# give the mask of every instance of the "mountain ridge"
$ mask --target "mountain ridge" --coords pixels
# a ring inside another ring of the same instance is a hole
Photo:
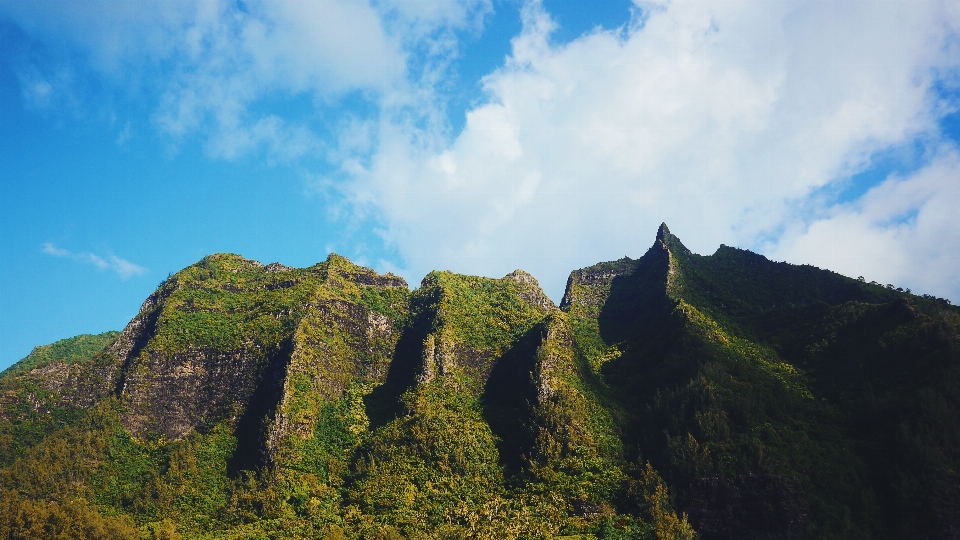
[[[304,536],[366,538],[488,537],[671,538],[947,538],[960,528],[960,422],[960,314],[945,302],[874,285],[809,266],[794,266],[722,244],[712,256],[695,255],[662,223],[653,244],[641,257],[601,263],[571,272],[559,307],[545,295],[534,277],[520,269],[498,279],[434,271],[412,291],[402,278],[365,269],[336,254],[307,269],[260,263],[231,254],[213,254],[165,279],[123,331],[49,347],[0,374],[0,506],[0,536],[56,523],[97,524],[107,537]]]

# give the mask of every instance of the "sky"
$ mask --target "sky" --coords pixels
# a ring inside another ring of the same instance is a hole
[[[0,0],[0,370],[28,354],[33,346],[80,334],[122,329],[164,278],[210,253],[230,252],[261,261],[308,267],[335,252],[379,271],[401,274],[413,288],[433,269],[500,277],[520,267],[536,276],[549,296],[559,302],[569,271],[603,261],[644,254],[662,221],[694,252],[710,255],[722,244],[753,250],[775,260],[819,267],[960,302],[960,13],[960,1],[910,0],[578,0],[142,0],[36,1]]]

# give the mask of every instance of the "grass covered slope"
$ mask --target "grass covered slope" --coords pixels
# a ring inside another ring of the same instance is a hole
[[[576,414],[588,409],[576,387],[579,383],[564,315],[547,299],[531,276],[518,271],[498,280],[440,272],[430,273],[411,299],[411,316],[391,372],[403,390],[400,396],[401,411],[373,433],[361,452],[347,496],[377,523],[408,536],[504,538],[553,536],[562,532],[595,530],[598,520],[614,513],[608,503],[620,480],[615,466],[608,470],[598,455],[597,443],[590,438],[590,420]],[[588,520],[574,505],[597,505]],[[560,433],[547,429],[562,425]]]
[[[124,427],[135,437],[149,439],[159,437],[175,440],[226,419],[236,419],[239,430],[260,431],[261,416],[273,414],[281,398],[290,396],[285,390],[288,364],[295,362],[291,384],[300,385],[300,357],[313,351],[332,363],[327,368],[347,373],[312,373],[323,380],[324,387],[343,386],[353,372],[350,366],[332,365],[367,345],[346,334],[363,334],[369,325],[391,327],[393,318],[402,317],[408,288],[400,277],[380,276],[335,255],[310,268],[297,269],[275,264],[266,266],[234,255],[212,255],[170,277],[150,299],[118,341],[130,334],[125,347],[115,347],[125,367],[120,396],[128,411],[123,416]],[[390,351],[365,351],[380,359],[366,359],[384,364]],[[344,316],[363,318],[339,332],[334,330],[344,325]],[[335,397],[332,387],[328,397]]]
[[[0,374],[0,462],[0,466],[8,465],[49,434],[75,420],[98,399],[108,394],[113,388],[113,361],[102,353],[106,346],[117,338],[119,332],[107,332],[97,335],[82,335],[37,347],[26,357]]]
[[[951,472],[958,448],[954,369],[958,366],[957,312],[945,304],[840,276],[828,271],[773,262],[749,252],[723,247],[710,257],[692,254],[662,225],[654,246],[640,259],[606,263],[572,273],[563,305],[573,321],[578,348],[586,353],[620,407],[625,446],[658,468],[676,494],[678,503],[705,538],[925,538],[948,533],[956,524],[955,483]]]
[[[263,501],[247,502],[262,486],[245,482],[283,458],[285,448],[314,445],[312,423],[327,416],[331,404],[336,410],[347,386],[366,385],[382,377],[392,353],[391,329],[403,319],[409,292],[403,280],[392,275],[381,276],[335,255],[312,268],[296,269],[274,264],[265,266],[231,254],[212,255],[168,278],[144,304],[139,314],[100,356],[110,361],[116,375],[92,412],[71,418],[24,456],[4,454],[14,465],[3,472],[5,494],[22,505],[9,508],[11,517],[21,510],[56,517],[49,507],[81,499],[89,513],[129,517],[142,528],[164,525],[166,519],[186,533],[243,524],[251,515],[262,518]],[[296,452],[296,462],[312,461],[308,452]],[[323,357],[327,365],[306,357]],[[33,526],[20,520],[22,531]],[[287,429],[292,418],[297,429]]]
[[[35,369],[42,368],[52,363],[60,363],[68,365],[84,362],[100,352],[119,335],[119,332],[110,331],[95,335],[85,334],[65,339],[50,344],[35,347],[29,355],[0,373],[0,378],[21,375]]]

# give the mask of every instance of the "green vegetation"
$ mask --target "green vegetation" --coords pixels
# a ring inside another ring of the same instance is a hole
[[[9,465],[53,432],[75,421],[84,415],[84,408],[106,393],[108,382],[96,371],[110,361],[100,352],[118,336],[119,332],[106,332],[98,335],[82,335],[35,348],[29,355],[0,374],[0,466]]]
[[[21,375],[35,369],[44,367],[51,363],[56,362],[67,364],[74,364],[88,360],[97,353],[101,351],[120,334],[115,331],[110,331],[95,335],[85,334],[61,340],[48,345],[39,346],[34,348],[29,355],[0,373],[0,380],[4,380]]]
[[[641,258],[604,263],[572,272],[560,309],[545,298],[532,277],[519,271],[499,279],[432,271],[412,293],[401,279],[360,267],[337,255],[305,270],[258,263],[228,254],[213,255],[167,278],[123,334],[81,336],[39,348],[0,376],[0,538],[534,538],[681,540],[724,538],[926,538],[949,535],[960,526],[960,313],[943,300],[846,278],[817,268],[773,262],[749,252],[723,246],[712,256],[693,255],[663,226],[653,247]]]
[[[956,331],[956,311],[943,303],[840,276],[827,271],[772,262],[752,253],[725,247],[709,258],[692,254],[668,231],[662,230],[657,243],[640,259],[593,288],[601,299],[596,325],[577,324],[578,340],[596,350],[616,349],[616,358],[594,363],[620,406],[625,447],[636,449],[631,459],[649,459],[677,494],[677,502],[704,537],[778,538],[785,534],[814,538],[925,538],[951,527],[942,493],[949,493],[957,445],[950,425],[957,425],[954,370],[960,357],[947,336]],[[898,442],[915,422],[926,437],[913,435],[909,446]],[[578,271],[588,281],[606,270],[597,267]],[[885,405],[878,409],[874,398],[883,380]],[[884,379],[882,370],[896,365],[897,378]],[[570,314],[590,313],[572,301]],[[896,477],[888,470],[892,463],[901,464]],[[920,395],[937,406],[920,407]],[[567,296],[578,294],[576,279]]]
[[[417,317],[432,317],[432,332],[440,334],[450,346],[461,345],[479,352],[488,352],[497,357],[518,338],[546,315],[546,309],[525,302],[519,294],[522,285],[507,277],[498,280],[473,276],[464,276],[447,271],[429,273],[412,299],[412,310]]]

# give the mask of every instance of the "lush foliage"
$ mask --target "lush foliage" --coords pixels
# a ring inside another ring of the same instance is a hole
[[[499,280],[434,271],[412,293],[398,277],[379,275],[335,255],[306,270],[261,264],[233,255],[213,255],[167,279],[123,335],[82,336],[40,348],[0,377],[0,538],[537,538],[620,539],[767,538],[925,538],[948,533],[960,520],[960,313],[945,302],[725,247],[708,257],[692,254],[664,227],[644,257],[604,263],[572,273],[560,310],[551,304],[530,276],[517,271]]]
[[[14,376],[26,373],[31,370],[43,367],[53,362],[72,364],[88,360],[116,338],[120,332],[109,331],[95,335],[85,334],[65,339],[46,345],[35,347],[29,355],[6,370],[0,373],[0,380],[7,381]]]
[[[0,466],[8,465],[53,432],[73,422],[83,414],[83,408],[77,402],[91,403],[99,394],[95,384],[99,378],[92,372],[102,360],[100,351],[118,336],[118,332],[108,332],[98,335],[82,335],[35,348],[29,355],[0,374],[0,447]]]
[[[624,443],[654,464],[678,493],[678,502],[706,537],[778,538],[785,534],[815,538],[924,538],[950,527],[951,500],[939,499],[956,485],[951,472],[958,447],[954,436],[958,407],[954,371],[958,366],[956,313],[947,304],[843,277],[824,270],[775,263],[749,252],[723,247],[711,258],[692,254],[667,231],[643,258],[607,282],[596,329],[580,325],[584,341],[616,348],[618,355],[599,367],[624,412]],[[885,393],[882,407],[874,400],[881,385]],[[896,477],[889,469],[897,462]]]

